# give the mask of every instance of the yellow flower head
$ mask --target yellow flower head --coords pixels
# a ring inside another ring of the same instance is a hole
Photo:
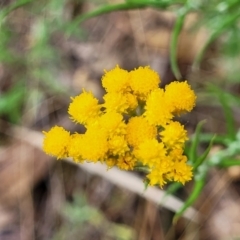
[[[95,162],[103,160],[106,156],[108,150],[108,146],[107,137],[106,133],[94,125],[90,127],[89,127],[86,132],[83,136],[82,139],[83,145],[81,146],[82,158],[88,160],[86,161],[91,161]]]
[[[110,138],[108,142],[109,146],[109,151],[110,155],[118,156],[122,156],[125,155],[126,152],[129,151],[129,146],[128,148],[127,142],[124,136],[123,135],[121,136],[116,135],[111,138]]]
[[[82,159],[82,148],[84,144],[83,140],[83,136],[85,135],[76,133],[72,135],[71,136],[68,146],[68,152],[69,156],[71,156],[75,162],[83,162],[84,159]]]
[[[194,92],[190,87],[190,85],[186,82],[188,81],[183,82],[179,82],[175,81],[166,86],[164,96],[167,104],[171,110],[172,114],[178,114],[178,115],[184,112],[190,112],[193,108],[195,106],[196,96]]]
[[[48,154],[57,157],[58,159],[61,158],[67,157],[68,153],[67,152],[67,148],[69,143],[70,137],[70,133],[63,128],[63,127],[56,126],[52,128],[51,128],[49,132],[43,132],[45,136],[44,138],[43,145],[43,150]]]
[[[173,116],[169,108],[166,104],[164,95],[164,91],[161,89],[156,89],[150,93],[147,99],[145,108],[146,112],[144,114],[149,122],[150,123],[154,125],[163,126],[170,121],[173,117]]]
[[[157,89],[160,83],[160,78],[158,74],[158,73],[151,69],[149,68],[151,67],[147,66],[145,67],[139,67],[139,68],[132,71],[130,73],[131,78],[130,79],[130,86],[134,94],[136,94],[139,98],[141,100],[145,100],[147,96],[152,90]]]
[[[189,140],[188,139],[187,135],[187,131],[185,130],[183,124],[182,126],[179,122],[173,121],[170,122],[170,123],[164,126],[165,129],[160,133],[161,139],[164,144],[168,149],[172,149],[176,148],[179,149],[183,148],[185,141]]]
[[[180,162],[185,162],[186,164],[187,160],[187,158],[184,154],[183,156],[183,149],[181,148],[176,148],[172,149],[169,153],[169,157],[171,158],[171,161],[175,162],[179,161],[178,162],[182,161]]]
[[[171,161],[173,164],[171,172],[168,173],[168,176],[169,180],[179,182],[183,184],[184,186],[185,182],[186,182],[191,180],[193,175],[192,171],[193,169],[192,167],[187,164],[187,158],[184,154],[183,156],[183,149],[173,149],[173,150],[169,152],[169,157],[171,160]]]
[[[129,72],[120,68],[119,68],[118,64],[115,68],[109,71],[105,71],[105,73],[103,77],[102,78],[102,85],[106,90],[108,92],[125,92],[128,90],[129,86]]]
[[[92,121],[97,117],[98,117],[101,112],[100,111],[101,106],[98,104],[98,100],[94,97],[92,93],[83,91],[84,92],[74,98],[70,98],[72,99],[72,103],[70,103],[69,107],[68,112],[71,117],[70,117],[72,120],[81,124],[87,124]]]
[[[127,152],[124,156],[120,156],[118,159],[117,163],[117,167],[123,170],[133,170],[133,169],[135,165],[137,160],[132,154],[128,153]]]
[[[98,119],[98,127],[100,128],[107,133],[108,136],[110,137],[114,135],[122,135],[126,134],[126,125],[123,121],[123,117],[121,114],[114,112],[107,112]]]
[[[149,184],[152,185],[160,185],[161,189],[162,188],[164,184],[165,185],[168,179],[167,176],[169,172],[170,171],[171,171],[173,163],[170,161],[169,160],[168,156],[166,156],[160,159],[162,160],[160,161],[154,165],[150,172],[147,176],[147,177],[149,180]]]
[[[129,110],[133,110],[137,108],[138,104],[137,97],[133,94],[129,93],[125,93],[124,95],[127,99],[128,106]]]
[[[192,170],[193,168],[185,163],[186,162],[176,162],[174,163],[173,172],[173,181],[179,182],[183,184],[183,186],[186,182],[191,180],[193,175]]]
[[[156,168],[154,169],[146,176],[149,180],[149,185],[153,186],[155,185],[159,185],[162,189],[163,185],[165,185],[167,183],[161,170]]]
[[[159,143],[156,139],[145,139],[134,152],[134,154],[138,160],[139,159],[144,165],[148,165],[149,167],[153,167],[156,163],[160,162],[162,158],[165,158],[166,152],[163,143]]]
[[[121,93],[115,92],[112,92],[105,94],[103,98],[105,102],[106,103],[102,104],[104,108],[106,108],[105,112],[115,112],[124,113],[129,108],[128,101],[127,97]]]
[[[130,145],[134,147],[138,147],[140,143],[147,139],[151,139],[155,138],[157,134],[157,130],[155,126],[150,125],[147,120],[143,117],[139,116],[140,117],[132,117],[129,121],[127,125],[127,133],[126,138],[129,144]]]

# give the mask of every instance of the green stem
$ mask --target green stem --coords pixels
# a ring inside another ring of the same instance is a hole
[[[134,169],[135,170],[140,172],[149,173],[150,171],[148,167],[142,166],[135,166]]]
[[[188,199],[187,199],[185,203],[182,207],[175,215],[173,219],[173,223],[176,223],[177,221],[187,209],[189,207],[193,204],[198,197],[202,191],[203,188],[205,184],[205,175],[204,178],[197,180],[196,180],[193,191],[192,192]]]
[[[170,61],[172,70],[177,80],[178,80],[181,78],[181,74],[178,66],[177,59],[177,47],[179,35],[182,29],[184,23],[185,17],[186,15],[184,14],[180,16],[179,16],[176,21],[171,37],[170,48]]]
[[[171,184],[167,189],[165,192],[164,199],[163,197],[162,203],[168,195],[172,195],[179,189],[183,187],[183,186],[182,184],[178,182],[173,182],[175,183],[171,183]]]
[[[197,170],[200,165],[202,165],[202,164],[205,160],[207,157],[209,153],[212,148],[212,146],[214,142],[215,136],[212,137],[214,138],[212,138],[208,147],[204,153],[198,158],[197,159],[195,163],[194,161],[193,170],[195,172]]]
[[[201,133],[201,131],[204,123],[205,125],[206,121],[207,120],[203,120],[199,122],[196,128],[196,129],[192,142],[191,146],[189,150],[189,159],[193,162],[195,162],[197,158],[197,149],[199,145],[199,140]]]

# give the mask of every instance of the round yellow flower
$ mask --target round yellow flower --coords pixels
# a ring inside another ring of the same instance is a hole
[[[147,120],[143,117],[139,116],[140,117],[133,117],[128,121],[126,132],[127,130],[126,138],[129,144],[130,145],[134,147],[138,147],[140,143],[147,139],[151,139],[155,138],[157,134],[157,130],[155,126],[150,125]]]
[[[185,141],[189,140],[188,139],[187,135],[187,131],[185,130],[183,124],[182,126],[179,122],[173,121],[163,127],[165,128],[164,130],[160,132],[161,139],[164,144],[168,149],[172,149],[176,148],[179,149],[183,148]]]
[[[102,78],[102,85],[106,90],[108,92],[125,92],[128,90],[129,86],[129,72],[120,68],[119,68],[118,64],[115,68],[109,71],[105,71],[105,73],[103,77]]]
[[[154,165],[150,172],[147,176],[147,177],[149,180],[149,184],[152,185],[158,185],[162,188],[167,182],[167,177],[166,177],[169,171],[170,172],[172,170],[172,166],[173,164],[166,155],[165,157],[161,158],[161,161],[160,161]]]
[[[82,158],[87,160],[88,161],[92,161],[94,162],[101,161],[106,158],[106,155],[108,150],[108,146],[107,137],[106,133],[94,125],[90,127],[89,127],[84,135],[82,139],[83,145],[81,146]]]
[[[176,114],[180,114],[184,112],[190,112],[193,108],[195,106],[196,96],[194,92],[190,87],[190,85],[186,82],[188,81],[180,82],[175,81],[166,86],[164,95],[166,102],[170,109],[172,113]]]
[[[173,148],[175,149],[171,149],[169,152],[169,156],[172,160],[174,162],[178,161],[181,162],[179,161],[183,162],[187,162],[187,158],[184,154],[183,156],[183,148]]]
[[[72,120],[81,124],[87,124],[89,123],[99,116],[101,112],[100,110],[101,106],[98,104],[98,100],[95,98],[91,92],[87,92],[83,91],[84,92],[74,98],[70,98],[72,99],[72,103],[70,103],[68,111],[69,115]]]
[[[170,121],[173,117],[173,116],[168,106],[167,104],[166,106],[164,95],[164,91],[161,89],[156,89],[150,93],[147,99],[145,108],[146,112],[144,114],[146,118],[149,122],[150,123],[154,125],[163,126]]]
[[[170,158],[172,163],[173,163],[172,169],[168,174],[168,179],[172,181],[176,181],[181,183],[184,185],[186,182],[191,180],[193,175],[192,171],[193,169],[191,165],[190,167],[187,163],[187,158],[184,154],[183,156],[183,149],[174,149],[169,152],[169,158]]]
[[[150,168],[152,167],[157,163],[161,161],[162,158],[165,158],[166,154],[166,149],[165,151],[163,143],[159,143],[156,139],[147,139],[143,141],[135,151],[134,149],[134,154],[138,160],[139,159],[144,165],[148,165]]]
[[[134,167],[137,161],[137,160],[131,153],[127,153],[123,156],[120,156],[117,161],[117,167],[123,170],[133,170]]]
[[[67,148],[69,143],[70,137],[70,133],[63,128],[63,127],[56,126],[52,128],[51,128],[49,132],[43,132],[45,136],[44,138],[43,145],[43,150],[48,154],[57,157],[58,159],[61,158],[67,157],[68,153],[67,152]]]
[[[165,185],[167,183],[161,170],[160,169],[156,169],[156,168],[154,169],[146,176],[149,180],[149,185],[153,186],[155,185],[159,185],[162,189],[163,185]]]
[[[126,134],[126,125],[123,121],[123,117],[121,114],[114,112],[108,112],[104,114],[98,119],[98,127],[105,131],[109,137],[116,135],[122,135]]]
[[[72,135],[71,136],[68,147],[68,153],[69,157],[72,157],[75,162],[83,162],[82,155],[82,148],[84,143],[83,140],[83,136],[85,135],[76,133]]]
[[[110,92],[110,93],[105,94],[103,98],[105,102],[105,103],[101,105],[107,110],[104,111],[109,112],[115,112],[124,113],[129,108],[128,101],[127,97],[121,93],[114,92]]]
[[[131,78],[130,79],[130,86],[134,94],[136,94],[141,100],[145,100],[147,96],[152,90],[157,89],[160,83],[160,78],[158,74],[158,73],[153,70],[148,66],[144,67],[139,67],[139,68],[132,71],[130,73]]]
[[[173,181],[182,183],[184,185],[186,182],[191,180],[193,175],[192,170],[193,168],[185,163],[186,162],[180,162],[178,161],[174,163],[173,172]]]
[[[126,96],[129,109],[129,110],[133,110],[137,108],[138,104],[137,98],[136,95],[129,93],[125,93],[124,95]]]
[[[109,151],[110,155],[119,156],[123,156],[128,150],[129,152],[129,146],[128,148],[127,142],[124,136],[122,136],[114,135],[114,136],[110,138],[108,142],[109,144]]]

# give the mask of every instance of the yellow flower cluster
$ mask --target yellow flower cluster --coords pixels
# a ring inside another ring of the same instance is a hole
[[[53,127],[49,132],[44,132],[45,136],[43,144],[43,148],[46,153],[58,158],[71,157],[77,162],[90,161],[95,162],[99,161],[104,163],[110,168],[116,166],[125,170],[132,170],[137,166],[145,166],[149,171],[147,177],[150,185],[159,185],[162,187],[167,181],[176,181],[184,184],[192,178],[192,167],[187,164],[187,159],[183,152],[185,141],[188,139],[187,132],[181,124],[174,120],[174,116],[191,111],[195,104],[196,97],[187,82],[171,82],[165,89],[159,88],[160,78],[158,74],[149,67],[141,67],[129,72],[117,66],[113,69],[105,72],[102,78],[102,85],[105,89],[106,93],[103,98],[105,102],[101,105],[91,92],[84,91],[79,95],[71,99],[72,101],[69,106],[68,113],[73,121],[84,125],[87,131],[83,134],[75,133],[71,135],[68,131],[58,126]]]

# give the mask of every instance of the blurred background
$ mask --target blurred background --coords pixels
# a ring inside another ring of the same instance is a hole
[[[95,17],[82,22],[81,16],[101,7],[105,4],[120,4],[119,0],[40,0],[0,0],[0,240],[28,240],[32,239],[47,240],[67,239],[72,240],[135,240],[182,239],[186,240],[199,239],[240,239],[240,184],[240,168],[234,165],[221,168],[212,167],[208,172],[204,188],[192,207],[202,216],[196,222],[183,216],[176,224],[172,224],[174,212],[121,184],[121,175],[116,176],[117,180],[105,177],[108,173],[94,173],[71,162],[48,157],[41,149],[41,131],[48,131],[53,125],[60,125],[72,132],[84,130],[70,120],[67,111],[71,96],[78,95],[83,88],[91,91],[101,100],[104,92],[101,86],[101,78],[105,69],[109,70],[117,65],[128,70],[141,66],[149,65],[161,75],[161,88],[176,79],[171,63],[171,39],[180,10],[187,1],[165,1],[169,5],[156,9],[151,5],[126,11],[116,11]],[[194,133],[198,122],[206,119],[197,151],[201,154],[208,147],[212,134],[219,136],[209,152],[209,158],[213,159],[220,152],[224,151],[225,159],[236,160],[240,152],[237,134],[240,123],[240,77],[240,58],[239,1],[219,1],[196,1],[192,11],[187,13],[177,40],[175,59],[181,74],[180,80],[188,80],[198,97],[195,109],[181,118],[191,137]],[[174,193],[183,203],[194,187],[191,182]],[[143,178],[139,173],[129,173],[138,176],[141,182]],[[230,144],[234,145],[236,151],[232,154]],[[145,185],[142,183],[142,193]],[[145,1],[150,3],[159,1]],[[202,52],[201,60],[198,56]],[[196,65],[196,58],[200,59]]]

